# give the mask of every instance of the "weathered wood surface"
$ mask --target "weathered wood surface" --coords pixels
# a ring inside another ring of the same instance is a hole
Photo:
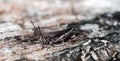
[[[0,0],[0,51],[0,61],[51,61],[119,61],[120,59],[120,15],[119,8],[116,8],[120,6],[119,1],[119,0],[113,1],[115,0],[79,0],[81,1],[72,0],[73,5],[72,3],[71,5],[71,0],[20,0],[10,0],[12,1],[6,0]],[[35,23],[35,28],[30,21],[31,18],[33,22],[34,25]],[[103,3],[106,5],[101,5]],[[37,26],[39,25],[40,27]]]

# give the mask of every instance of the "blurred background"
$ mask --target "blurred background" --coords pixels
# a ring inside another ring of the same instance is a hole
[[[0,33],[2,33],[8,31],[12,31],[19,30],[28,29],[33,27],[31,23],[30,22],[31,19],[36,26],[37,26],[50,28],[51,27],[58,27],[62,25],[60,24],[64,24],[68,23],[81,21],[85,19],[89,19],[92,18],[97,15],[106,12],[111,12],[118,11],[120,10],[119,5],[120,7],[120,0],[0,0],[0,30],[1,28]]]

